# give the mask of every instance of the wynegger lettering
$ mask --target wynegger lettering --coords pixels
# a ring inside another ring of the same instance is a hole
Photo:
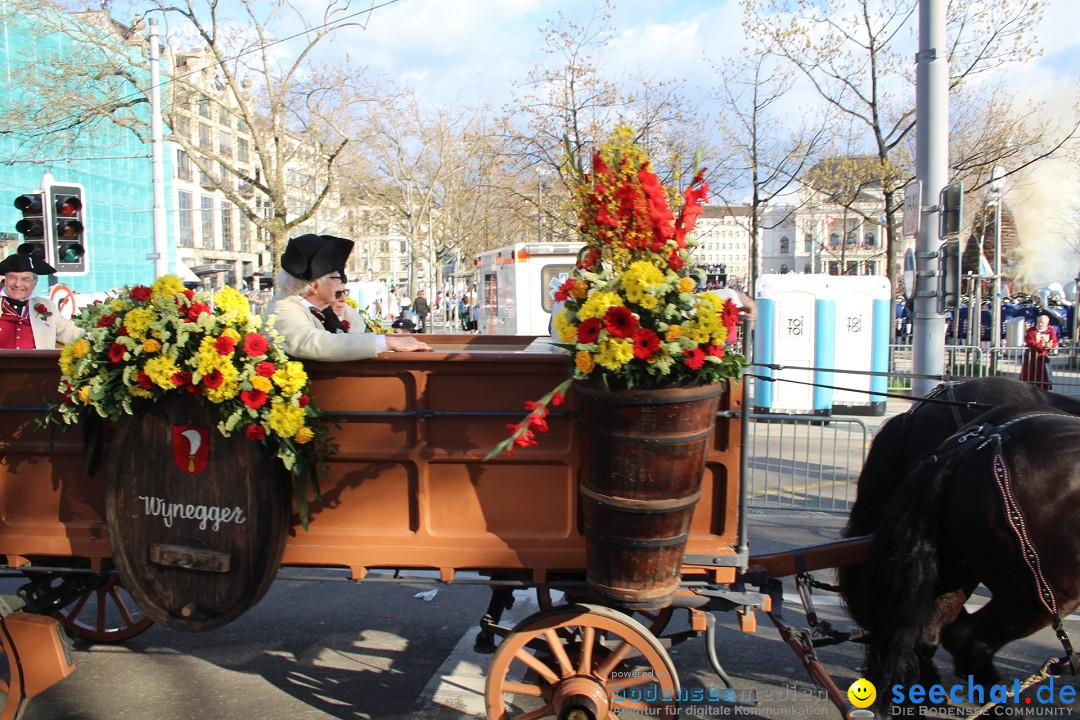
[[[234,507],[226,507],[188,504],[172,502],[160,497],[138,496],[144,503],[146,516],[160,516],[166,527],[172,528],[175,518],[199,520],[199,529],[206,529],[209,523],[212,530],[218,531],[222,523],[244,524],[246,520],[243,509],[238,506]]]

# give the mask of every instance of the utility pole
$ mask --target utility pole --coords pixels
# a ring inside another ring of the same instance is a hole
[[[169,274],[167,217],[165,206],[165,191],[160,87],[158,18],[152,16],[149,20],[149,38],[151,81],[151,139],[152,155],[153,229],[154,251],[151,255],[154,260],[155,278]]]
[[[946,0],[919,0],[919,50],[917,56],[916,177],[921,183],[920,213],[921,221],[916,243],[916,259],[917,267],[914,300],[913,343],[913,370],[916,375],[940,375],[945,368],[945,316],[937,310],[937,283],[936,260],[940,244],[937,234],[939,212],[938,193],[947,183],[948,153],[948,69],[945,27]],[[924,397],[938,382],[934,380],[915,377],[912,384],[912,397]]]

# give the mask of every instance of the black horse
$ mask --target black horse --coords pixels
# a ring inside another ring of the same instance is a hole
[[[940,640],[954,658],[956,675],[986,685],[998,682],[992,656],[1006,643],[1031,634],[1073,611],[1080,603],[1080,459],[1080,418],[1043,405],[1017,404],[990,410],[955,434],[917,466],[880,511],[872,549],[855,585],[847,589],[850,604],[861,608],[861,623],[870,632],[867,678],[879,688],[880,705],[889,703],[887,687],[919,681],[925,685],[939,682],[930,660]],[[980,582],[993,596],[978,612],[951,617],[942,611],[942,596],[966,596]]]
[[[877,432],[858,480],[857,495],[842,536],[849,537],[874,534],[880,524],[883,510],[902,485],[913,467],[959,428],[990,409],[1009,403],[1032,402],[1060,409],[1080,416],[1080,399],[1038,389],[1027,383],[1000,377],[987,377],[939,385],[925,401],[915,404],[910,410],[887,421]],[[856,565],[838,569],[841,594],[854,620],[865,628],[869,624],[872,608],[848,590],[859,585],[862,568]],[[944,624],[963,613],[963,605],[974,587],[941,594],[936,611]]]

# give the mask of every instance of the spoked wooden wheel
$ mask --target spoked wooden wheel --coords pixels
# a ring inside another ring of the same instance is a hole
[[[0,649],[2,653],[0,657],[0,709],[0,720],[14,720],[20,716],[25,700],[24,696],[23,685],[19,663],[16,658],[12,642],[6,627],[0,625]]]
[[[113,572],[108,574],[99,585],[85,593],[72,604],[53,613],[65,628],[77,638],[94,643],[120,643],[137,636],[152,626],[154,621],[143,613],[124,590],[118,574]]]
[[[635,610],[626,612],[643,624],[655,636],[659,637],[670,622],[674,613],[674,608],[669,606],[655,610]],[[558,602],[553,599],[550,588],[543,586],[536,586],[537,603],[542,610],[560,606]],[[563,604],[574,602],[576,598],[564,594]]]
[[[639,622],[621,612],[606,607],[580,604],[554,607],[526,618],[502,641],[492,660],[487,677],[485,695],[488,720],[529,720],[552,717],[562,720],[616,720],[622,718],[670,718],[678,716],[679,681],[671,658],[651,633]]]

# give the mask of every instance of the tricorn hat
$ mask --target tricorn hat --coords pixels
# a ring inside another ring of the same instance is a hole
[[[290,239],[281,259],[281,268],[294,277],[304,280],[314,280],[336,271],[344,277],[344,265],[354,245],[353,241],[327,235],[308,234]]]
[[[45,261],[43,245],[36,243],[23,243],[17,247],[16,253],[0,262],[0,275],[15,272],[30,272],[39,275],[50,275],[56,272],[55,268]]]

